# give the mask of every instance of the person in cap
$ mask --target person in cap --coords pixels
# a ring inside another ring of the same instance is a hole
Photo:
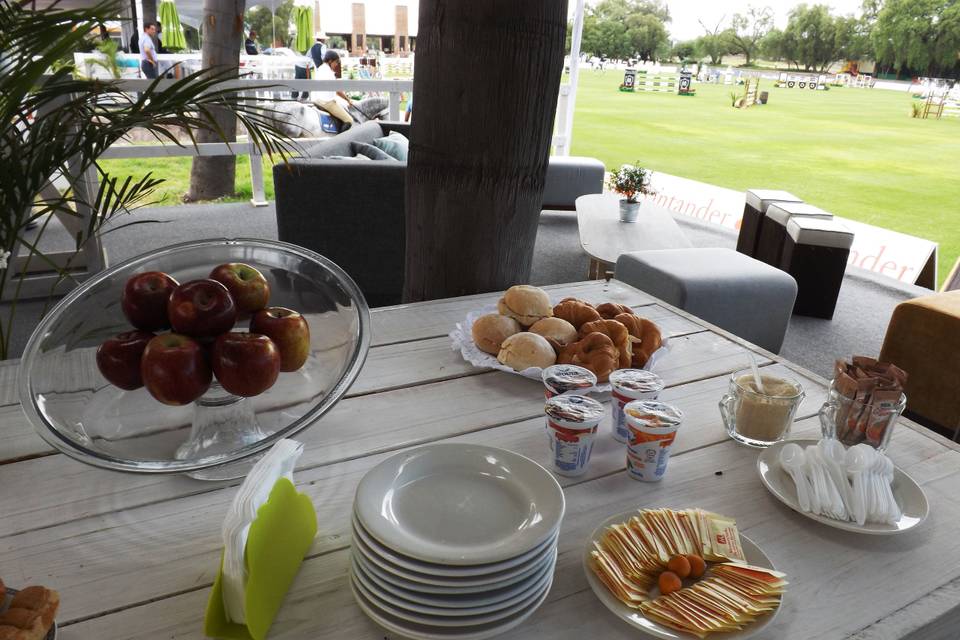
[[[313,60],[316,67],[319,69],[323,63],[324,54],[326,53],[328,49],[326,43],[327,35],[323,32],[318,32],[316,35],[316,41],[309,51],[309,54]]]
[[[342,131],[350,127],[353,120],[344,107],[337,101],[337,97],[341,98],[352,106],[354,102],[342,91],[312,91],[311,98],[314,105],[324,110],[342,123],[340,129]],[[341,76],[341,65],[339,53],[328,49],[323,56],[322,62],[318,67],[314,78],[318,80],[335,80]]]

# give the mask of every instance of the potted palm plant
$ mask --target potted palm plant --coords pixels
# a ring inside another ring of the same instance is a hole
[[[632,165],[624,165],[611,173],[610,184],[613,190],[626,197],[620,200],[620,221],[631,223],[637,221],[640,205],[638,198],[642,195],[650,195],[654,193],[650,186],[650,171],[641,167]]]
[[[31,264],[41,263],[56,275],[58,292],[73,278],[69,259],[52,260],[42,252],[40,239],[54,213],[58,218],[75,221],[76,257],[87,244],[96,241],[105,222],[149,202],[154,189],[163,181],[149,173],[139,178],[117,179],[102,169],[98,159],[113,144],[125,139],[133,129],[144,130],[159,140],[181,145],[192,143],[196,131],[207,130],[226,138],[217,120],[223,112],[235,116],[264,155],[284,155],[292,146],[272,122],[273,110],[265,110],[246,100],[232,82],[237,78],[237,67],[205,69],[176,81],[156,80],[137,95],[123,90],[115,80],[81,78],[74,66],[73,53],[89,48],[102,28],[120,13],[114,0],[78,9],[61,9],[57,3],[34,11],[26,1],[0,0],[0,223],[0,298],[8,305],[0,317],[0,359],[7,358],[16,303]],[[54,181],[70,185],[65,191],[52,188]],[[27,235],[27,227],[39,227]],[[95,173],[97,181],[88,179]]]

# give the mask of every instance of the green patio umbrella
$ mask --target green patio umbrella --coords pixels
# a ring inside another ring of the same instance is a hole
[[[162,0],[158,7],[157,12],[162,28],[162,32],[161,37],[164,47],[172,51],[181,50],[186,48],[186,43],[182,27],[175,4],[173,0]]]
[[[294,43],[294,49],[302,54],[307,52],[311,47],[313,43],[313,13],[312,8],[305,6],[295,6],[293,9],[293,19],[296,26],[296,37]]]

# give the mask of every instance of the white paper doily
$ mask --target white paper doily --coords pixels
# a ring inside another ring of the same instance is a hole
[[[542,367],[532,367],[519,371],[500,363],[496,357],[481,350],[477,347],[472,338],[472,325],[480,317],[487,314],[498,312],[496,305],[489,305],[480,309],[469,312],[463,322],[457,323],[455,329],[450,332],[449,336],[452,341],[452,349],[460,351],[463,358],[472,365],[483,368],[490,368],[537,380],[542,380]],[[653,372],[655,366],[669,351],[667,336],[663,336],[663,345],[652,354],[643,369]],[[606,392],[611,390],[610,383],[601,383],[592,388],[589,392]]]

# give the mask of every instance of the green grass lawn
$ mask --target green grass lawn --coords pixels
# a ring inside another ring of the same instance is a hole
[[[939,275],[943,280],[960,253],[960,119],[922,120],[908,117],[912,100],[908,94],[883,90],[835,88],[825,91],[773,88],[771,81],[761,82],[761,90],[770,91],[770,103],[744,110],[731,108],[730,86],[698,84],[696,98],[664,93],[623,93],[616,90],[623,76],[617,72],[595,73],[588,69],[581,74],[573,134],[572,154],[601,158],[608,169],[636,161],[652,169],[737,190],[771,188],[787,190],[809,202],[841,216],[940,242]],[[190,158],[108,161],[103,164],[111,173],[141,175],[149,170],[168,180],[158,191],[159,204],[178,204],[189,185]],[[244,155],[237,167],[237,196],[231,200],[248,200],[251,195],[249,164]],[[272,173],[265,161],[267,198],[273,198]]]
[[[699,84],[695,98],[665,93],[624,93],[617,90],[623,74],[610,71],[603,74],[586,70],[580,75],[571,154],[601,158],[608,169],[636,161],[648,168],[733,189],[763,188],[784,189],[837,215],[939,242],[939,278],[943,280],[960,253],[960,118],[910,119],[911,97],[905,93],[882,90],[839,88],[823,91],[773,88],[771,81],[762,81],[760,89],[770,91],[769,103],[744,110],[731,108],[730,86]]]

